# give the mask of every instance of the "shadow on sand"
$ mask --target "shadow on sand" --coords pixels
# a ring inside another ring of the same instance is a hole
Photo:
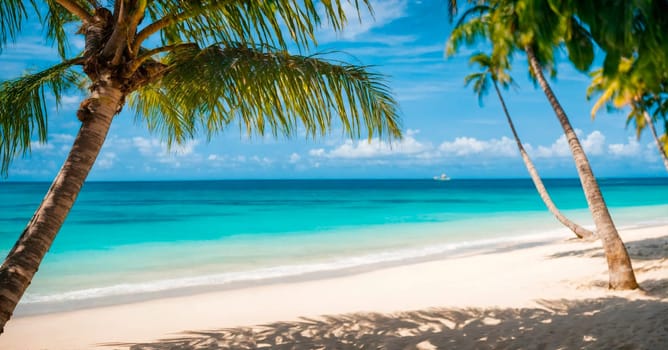
[[[578,301],[558,300],[539,302],[540,307],[528,309],[431,309],[420,311],[391,314],[379,314],[373,313],[332,316],[291,322],[281,322],[250,328],[238,328],[185,332],[179,337],[148,343],[100,344],[114,349],[151,350],[253,349],[258,348],[285,349],[523,349],[664,349],[668,344],[668,303],[655,300],[630,300],[618,297]]]
[[[668,349],[668,279],[645,279],[642,283],[643,292],[634,292],[654,299],[633,299],[617,296],[584,300],[540,300],[535,308],[514,309],[510,308],[431,309],[391,314],[363,313],[329,316],[289,322],[279,322],[250,328],[246,327],[201,331],[187,331],[170,338],[148,343],[114,343],[98,344],[112,349],[153,350],[260,349],[442,349]],[[631,258],[637,263],[635,272],[642,273],[663,268],[668,257],[668,236],[632,242],[627,245]],[[591,258],[602,256],[601,248],[573,250],[550,256],[555,259],[568,256]],[[593,281],[593,286],[599,283],[605,288],[606,281]]]
[[[664,236],[660,237],[652,238],[630,242],[625,244],[630,257],[634,260],[652,260],[668,258],[668,236]],[[579,257],[604,257],[602,247],[598,247],[594,248],[580,249],[562,252],[549,256],[551,258],[556,258],[572,256]]]

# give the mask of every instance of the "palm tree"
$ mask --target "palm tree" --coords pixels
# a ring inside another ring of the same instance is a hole
[[[516,51],[524,51],[528,57],[530,71],[540,86],[552,107],[565,135],[575,163],[578,174],[596,229],[597,235],[601,239],[607,261],[609,274],[609,289],[634,289],[638,287],[628,253],[618,233],[603,197],[586,155],[572,126],[569,119],[544,76],[543,71],[546,67],[554,73],[554,49],[563,45],[568,49],[569,58],[578,69],[587,69],[593,59],[593,46],[584,28],[574,16],[567,17],[556,14],[547,3],[525,0],[490,0],[481,1],[462,14],[461,18],[453,30],[448,45],[448,52],[454,52],[463,42],[472,43],[481,38],[486,38],[493,43],[493,56],[505,57],[509,60]]]
[[[595,74],[592,89],[603,93],[596,107],[610,101],[612,106],[630,106],[630,112],[627,121],[635,121],[638,135],[645,127],[649,127],[667,169],[668,161],[664,132],[663,141],[659,139],[654,123],[660,113],[665,123],[665,108],[668,91],[668,22],[665,15],[668,11],[668,2],[659,0],[621,1],[613,3],[603,0],[561,2],[558,6],[560,13],[573,15],[588,28],[587,33],[605,53],[602,69]],[[655,111],[650,116],[650,110]]]
[[[70,152],[42,202],[0,269],[0,333],[9,319],[69,212],[104,142],[113,119],[125,105],[126,100],[151,131],[160,133],[168,145],[184,142],[203,131],[209,138],[235,123],[248,133],[292,136],[301,122],[308,134],[315,136],[327,133],[336,114],[348,135],[357,137],[363,132],[370,137],[375,134],[389,138],[401,136],[397,107],[381,77],[361,67],[326,59],[318,55],[306,56],[290,54],[287,47],[294,44],[302,51],[315,45],[315,30],[325,20],[334,30],[341,30],[347,21],[342,1],[310,1],[174,0],[122,0],[99,2],[95,0],[51,0],[39,1],[3,0],[0,4],[0,48],[19,37],[22,23],[32,14],[38,15],[47,26],[46,35],[56,43],[62,62],[43,71],[4,82],[0,87],[0,138],[2,172],[5,176],[13,159],[30,151],[31,135],[36,134],[41,143],[47,140],[47,110],[44,99],[47,93],[52,93],[58,103],[66,90],[87,84],[89,93],[76,112],[81,126]],[[69,59],[67,48],[68,36],[63,25],[80,22],[86,49]],[[370,9],[368,0],[354,0],[353,5]]]
[[[649,127],[654,140],[660,155],[661,155],[664,165],[664,166],[668,172],[668,156],[667,152],[668,144],[668,137],[665,131],[662,137],[663,138],[663,142],[660,137],[659,137],[654,124],[654,120],[647,111],[643,111],[642,116],[645,122],[640,122],[639,118],[632,118],[637,121],[635,122],[639,129],[641,129],[643,124]]]
[[[666,146],[660,139],[654,124],[654,120],[648,111],[653,107],[651,105],[656,99],[646,97],[651,96],[642,80],[636,75],[631,74],[633,61],[629,59],[622,59],[618,69],[618,73],[613,76],[605,75],[602,68],[592,72],[592,82],[587,92],[588,100],[595,93],[601,92],[601,95],[593,106],[591,114],[593,118],[601,107],[606,104],[615,108],[620,108],[629,107],[629,112],[627,116],[627,123],[634,121],[636,127],[636,133],[638,138],[645,127],[649,127],[666,169],[668,172],[668,156],[666,153]]]
[[[514,84],[512,77],[505,71],[509,64],[502,58],[496,59],[488,55],[477,53],[470,58],[470,64],[477,64],[482,71],[470,74],[464,79],[467,85],[473,82],[473,89],[479,97],[481,104],[483,96],[489,91],[490,80],[498,97],[504,112],[507,121],[512,133],[521,156],[539,195],[550,212],[561,223],[572,231],[578,238],[583,239],[591,240],[595,239],[595,234],[570,220],[561,213],[552,200],[539,175],[533,163],[525,149],[518,135],[515,127],[508,110],[500,89],[499,84],[504,88],[507,88]]]
[[[585,196],[596,227],[596,232],[602,241],[609,270],[609,288],[614,289],[634,289],[638,287],[627,250],[618,233],[585,153],[566,114],[544,76],[540,65],[532,47],[528,44],[525,48],[529,61],[531,70],[549,101],[563,130],[572,153]]]

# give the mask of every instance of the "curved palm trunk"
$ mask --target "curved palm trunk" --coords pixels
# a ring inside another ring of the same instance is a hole
[[[644,113],[645,120],[648,125],[649,126],[654,139],[658,149],[663,161],[665,167],[668,172],[668,156],[666,153],[665,148],[662,144],[659,138],[653,121],[651,117],[646,113]]]
[[[497,82],[493,80],[494,87],[503,109],[508,123],[510,127],[520,153],[526,167],[539,195],[550,212],[557,220],[572,231],[578,238],[583,239],[592,240],[596,238],[595,234],[570,220],[561,213],[552,200],[539,175],[533,163],[523,146],[515,128],[506,105],[499,88]]]
[[[55,238],[74,202],[102,147],[114,115],[117,113],[122,99],[122,94],[119,88],[107,80],[100,82],[77,113],[88,117],[84,120],[70,152],[45,197],[32,218],[0,268],[0,333],[4,332],[4,326],[11,316],[20,299],[28,287],[42,260]]]
[[[562,127],[572,153],[589,208],[593,218],[598,236],[601,240],[605,253],[609,271],[609,289],[636,289],[638,286],[627,251],[616,229],[588,160],[575,132],[572,127],[568,118],[542,73],[542,69],[531,46],[525,47],[530,66],[553,109]]]

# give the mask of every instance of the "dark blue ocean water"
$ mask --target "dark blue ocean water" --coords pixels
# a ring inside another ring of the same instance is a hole
[[[529,179],[516,180],[454,180],[443,182],[428,180],[292,180],[157,182],[97,182],[87,183],[27,294],[23,303],[47,302],[165,290],[187,286],[201,286],[333,270],[446,252],[481,241],[507,239],[530,235],[569,235],[546,211]],[[618,226],[668,223],[668,178],[601,179],[601,186]],[[48,183],[0,183],[0,254],[6,255],[48,189]],[[554,200],[561,209],[584,225],[592,225],[579,183],[576,179],[546,180]]]

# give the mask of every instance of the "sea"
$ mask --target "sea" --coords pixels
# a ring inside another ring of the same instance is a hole
[[[441,181],[427,180],[252,180],[129,182],[87,182],[17,310],[17,314],[34,314],[135,301],[159,297],[347,274],[389,266],[477,253],[505,246],[568,239],[574,236],[549,215],[529,179],[483,179]],[[618,228],[628,228],[668,224],[668,178],[600,179],[602,191]],[[6,256],[47,191],[50,183],[2,182],[0,186],[0,255]],[[570,218],[586,227],[593,226],[578,179],[549,179],[544,181],[558,207]]]

